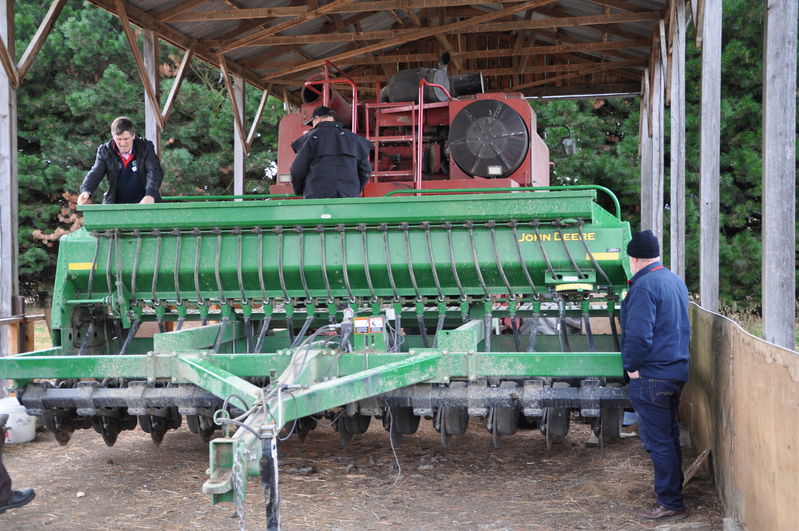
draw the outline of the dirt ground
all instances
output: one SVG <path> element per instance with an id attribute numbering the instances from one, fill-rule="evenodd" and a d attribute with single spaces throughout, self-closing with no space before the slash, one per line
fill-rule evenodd
<path id="1" fill-rule="evenodd" d="M 494 450 L 488 433 L 472 417 L 468 432 L 443 449 L 430 421 L 423 420 L 418 433 L 405 436 L 394 459 L 386 431 L 375 420 L 366 434 L 356 437 L 346 449 L 338 449 L 338 436 L 330 427 L 317 427 L 302 444 L 295 436 L 279 445 L 283 529 L 637 529 L 658 527 L 635 519 L 634 510 L 652 501 L 651 464 L 636 435 L 617 440 L 605 448 L 587 447 L 589 427 L 572 423 L 571 433 L 549 452 L 539 431 L 520 431 L 517 435 L 503 438 L 501 447 Z M 5 446 L 4 461 L 17 488 L 34 486 L 38 497 L 29 505 L 0 515 L 0 528 L 7 530 L 50 529 L 238 529 L 232 504 L 212 506 L 201 490 L 208 464 L 208 446 L 188 431 L 185 427 L 168 433 L 159 448 L 141 430 L 122 432 L 116 446 L 108 448 L 93 430 L 78 430 L 67 447 L 58 446 L 51 434 L 40 431 L 32 443 Z M 723 514 L 710 481 L 702 472 L 685 487 L 686 500 L 691 510 L 690 517 L 670 529 L 721 529 Z M 257 478 L 249 478 L 245 525 L 247 529 L 264 529 L 264 497 Z M 685 448 L 686 468 L 694 456 L 691 450 Z"/>

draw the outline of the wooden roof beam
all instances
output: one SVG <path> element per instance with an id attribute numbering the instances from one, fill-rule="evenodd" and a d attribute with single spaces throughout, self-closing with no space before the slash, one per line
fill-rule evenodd
<path id="1" fill-rule="evenodd" d="M 637 12 L 646 11 L 646 9 L 623 0 L 586 0 L 596 4 L 629 12 Z"/>
<path id="2" fill-rule="evenodd" d="M 480 17 L 476 17 L 465 21 L 461 21 L 440 27 L 423 29 L 402 38 L 391 39 L 356 50 L 334 55 L 328 59 L 332 61 L 339 61 L 368 52 L 382 50 L 406 43 L 411 40 L 418 40 L 430 37 L 438 33 L 445 31 L 455 32 L 472 24 L 490 21 L 510 13 L 536 8 L 552 3 L 557 0 L 532 0 L 496 12 L 488 13 Z M 326 59 L 321 59 L 309 63 L 301 67 L 297 67 L 272 73 L 267 79 L 275 78 L 317 68 L 325 63 Z"/>
<path id="3" fill-rule="evenodd" d="M 210 10 L 176 14 L 170 17 L 170 22 L 196 22 L 253 19 L 264 18 L 299 17 L 305 16 L 315 10 L 303 5 L 294 6 L 254 8 L 231 10 Z M 475 5 L 494 5 L 498 4 L 497 0 L 404 0 L 400 2 L 393 0 L 380 0 L 378 1 L 353 2 L 348 6 L 326 4 L 331 8 L 326 12 L 332 14 L 336 13 L 341 14 L 364 12 L 377 13 L 399 8 L 405 9 L 468 6 Z M 506 4 L 521 3 L 523 0 L 509 0 L 501 3 Z"/>
<path id="4" fill-rule="evenodd" d="M 483 59 L 495 57 L 549 55 L 596 51 L 611 51 L 624 49 L 632 47 L 647 47 L 650 43 L 650 39 L 638 39 L 640 40 L 627 41 L 591 42 L 556 45 L 539 45 L 520 48 L 503 48 L 492 50 L 483 50 L 467 52 L 453 52 L 455 56 L 463 60 L 472 59 Z M 352 57 L 346 62 L 350 65 L 369 65 L 437 61 L 439 56 L 433 53 L 424 53 L 420 54 L 404 54 L 382 55 L 372 58 L 359 55 Z M 301 61 L 276 61 L 269 63 L 279 68 L 291 68 L 300 66 L 308 60 Z"/>
<path id="5" fill-rule="evenodd" d="M 254 42 L 262 39 L 263 37 L 275 34 L 315 18 L 331 13 L 333 9 L 345 5 L 351 4 L 354 0 L 334 0 L 328 4 L 308 11 L 304 14 L 287 21 L 272 26 L 240 39 L 238 39 L 226 45 L 222 46 L 217 50 L 220 55 L 238 48 L 250 45 Z M 294 43 L 283 43 L 286 44 L 296 44 Z M 233 10 L 237 12 L 242 10 Z"/>
<path id="6" fill-rule="evenodd" d="M 147 13 L 127 3 L 126 12 L 129 20 L 137 26 L 143 29 L 155 32 L 160 38 L 184 50 L 189 49 L 195 40 L 169 26 L 160 22 Z M 217 56 L 200 41 L 195 47 L 195 56 L 200 59 L 214 66 L 219 66 Z M 230 71 L 242 77 L 256 87 L 261 89 L 265 88 L 259 77 L 242 69 L 237 64 L 229 64 Z M 116 15 L 116 7 L 115 0 L 87 0 L 91 3 Z"/>
<path id="7" fill-rule="evenodd" d="M 172 21 L 171 19 L 183 13 L 192 9 L 197 6 L 207 2 L 207 0 L 186 0 L 171 7 L 158 10 L 152 12 L 150 15 L 160 22 Z"/>
<path id="8" fill-rule="evenodd" d="M 629 14 L 535 19 L 527 21 L 480 23 L 475 21 L 483 17 L 477 17 L 434 28 L 423 28 L 432 34 L 425 37 L 451 33 L 481 33 L 492 32 L 505 33 L 511 31 L 525 29 L 534 30 L 611 24 L 629 22 L 658 21 L 661 15 L 658 10 L 639 13 Z M 384 40 L 404 42 L 410 40 L 417 40 L 423 37 L 415 36 L 421 30 L 413 29 L 397 29 L 393 30 L 380 30 L 361 33 L 311 34 L 283 36 L 272 36 L 259 39 L 254 38 L 245 45 L 251 46 L 320 43 L 327 42 L 344 42 L 356 40 Z"/>

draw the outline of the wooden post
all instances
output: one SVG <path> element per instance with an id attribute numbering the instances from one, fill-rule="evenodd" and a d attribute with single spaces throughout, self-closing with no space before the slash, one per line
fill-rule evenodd
<path id="1" fill-rule="evenodd" d="M 18 293 L 18 248 L 17 244 L 18 224 L 17 130 L 16 91 L 12 85 L 4 68 L 0 70 L 0 317 L 10 317 L 13 313 L 13 302 Z M 0 0 L 0 38 L 5 43 L 11 57 L 15 57 L 14 12 L 14 2 L 10 0 Z M 7 330 L 0 330 L 0 357 L 9 354 L 11 348 Z M 7 388 L 5 380 L 0 380 L 0 398 L 7 396 Z"/>
<path id="2" fill-rule="evenodd" d="M 704 308 L 715 313 L 718 309 L 719 287 L 719 212 L 720 152 L 720 97 L 722 13 L 722 0 L 705 0 L 701 23 L 702 29 L 701 106 L 700 183 L 700 304 Z"/>
<path id="3" fill-rule="evenodd" d="M 242 135 L 243 131 L 234 121 L 234 195 L 240 195 L 244 194 L 245 161 L 246 150 L 246 139 Z M 231 76 L 233 83 L 233 98 L 236 107 L 233 112 L 238 114 L 243 123 L 245 112 L 245 84 L 243 79 L 239 76 Z"/>
<path id="4" fill-rule="evenodd" d="M 653 229 L 652 212 L 653 208 L 652 183 L 652 162 L 653 140 L 649 133 L 650 114 L 650 96 L 649 73 L 646 69 L 643 75 L 641 101 L 640 122 L 640 169 L 641 173 L 640 190 L 640 230 Z"/>
<path id="5" fill-rule="evenodd" d="M 671 139 L 670 162 L 670 269 L 684 280 L 685 276 L 685 115 L 685 56 L 686 34 L 686 11 L 685 0 L 676 0 L 676 8 L 674 35 L 672 48 L 671 91 Z"/>
<path id="6" fill-rule="evenodd" d="M 657 54 L 652 66 L 654 70 L 652 91 L 652 107 L 650 115 L 652 132 L 651 165 L 651 189 L 649 193 L 651 199 L 650 228 L 660 242 L 663 242 L 663 209 L 664 187 L 664 143 L 665 139 L 664 130 L 664 82 L 663 67 L 659 58 L 661 54 Z"/>
<path id="7" fill-rule="evenodd" d="M 796 289 L 795 280 L 796 262 L 795 258 L 796 246 L 795 232 L 796 212 L 795 208 L 796 170 L 795 166 L 796 132 L 797 4 L 796 0 L 768 0 L 764 33 L 763 126 L 763 143 L 762 182 L 763 193 L 762 278 L 763 333 L 766 340 L 789 349 L 795 349 Z"/>
<path id="8" fill-rule="evenodd" d="M 153 89 L 157 99 L 160 95 L 160 76 L 158 68 L 159 62 L 159 52 L 158 39 L 154 31 L 147 30 L 143 32 L 143 59 L 146 77 Z M 144 102 L 145 106 L 145 135 L 148 140 L 152 141 L 156 149 L 156 153 L 160 155 L 161 126 L 160 117 L 161 111 L 150 100 L 145 92 Z"/>

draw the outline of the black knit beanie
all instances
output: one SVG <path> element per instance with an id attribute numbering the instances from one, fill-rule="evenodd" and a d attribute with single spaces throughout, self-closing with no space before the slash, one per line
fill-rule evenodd
<path id="1" fill-rule="evenodd" d="M 631 257 L 642 259 L 648 259 L 660 256 L 660 251 L 659 244 L 657 239 L 651 230 L 646 230 L 635 233 L 627 246 L 627 254 Z"/>

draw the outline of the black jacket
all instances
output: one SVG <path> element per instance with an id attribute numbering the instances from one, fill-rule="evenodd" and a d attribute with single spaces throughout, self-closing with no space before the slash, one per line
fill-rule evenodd
<path id="1" fill-rule="evenodd" d="M 116 204 L 117 179 L 119 171 L 119 154 L 115 143 L 113 139 L 108 142 L 99 146 L 97 150 L 96 159 L 93 166 L 84 178 L 80 188 L 80 193 L 85 192 L 94 193 L 104 177 L 108 178 L 108 189 L 103 197 L 103 204 Z M 161 201 L 160 188 L 164 174 L 152 142 L 136 135 L 133 144 L 133 150 L 139 169 L 139 175 L 144 185 L 146 195 L 152 195 L 157 203 Z"/>
<path id="2" fill-rule="evenodd" d="M 340 122 L 322 122 L 291 145 L 298 151 L 290 170 L 294 192 L 307 198 L 358 197 L 369 178 L 372 170 L 369 157 L 372 145 L 368 140 L 344 128 Z"/>

